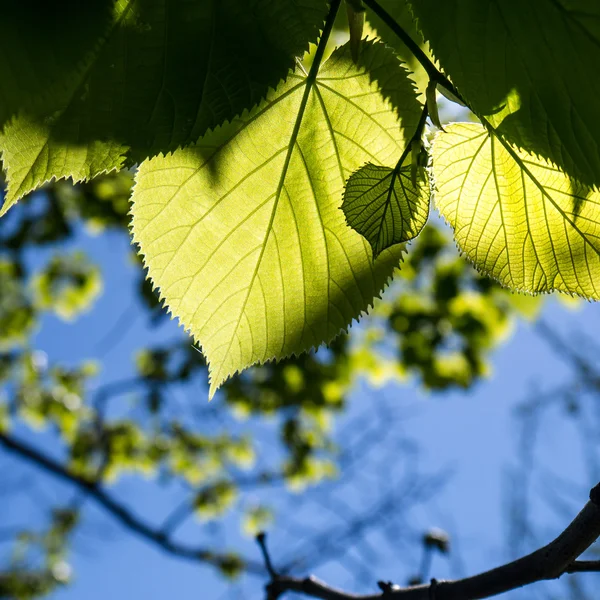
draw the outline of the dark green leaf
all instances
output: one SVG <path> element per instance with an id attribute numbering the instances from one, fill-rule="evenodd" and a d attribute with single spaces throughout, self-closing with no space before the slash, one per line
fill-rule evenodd
<path id="1" fill-rule="evenodd" d="M 304 0 L 297 2 L 262 0 L 222 0 L 218 2 L 192 2 L 185 0 L 131 0 L 114 2 L 114 19 L 104 35 L 96 35 L 82 68 L 74 68 L 66 79 L 62 71 L 74 60 L 72 39 L 80 26 L 91 35 L 87 12 L 71 24 L 64 38 L 55 40 L 51 51 L 68 55 L 55 69 L 66 83 L 58 91 L 43 79 L 40 85 L 24 87 L 32 93 L 39 90 L 45 100 L 42 107 L 21 112 L 8 124 L 0 137 L 0 148 L 8 175 L 8 191 L 4 210 L 25 194 L 52 178 L 69 178 L 79 181 L 194 141 L 208 130 L 254 106 L 286 75 L 294 60 L 308 48 L 308 42 L 316 39 L 326 11 L 326 0 Z M 10 84 L 3 87 L 15 98 L 8 106 L 28 105 L 20 95 L 21 84 L 10 77 L 13 69 L 21 69 L 33 81 L 38 71 L 45 69 L 46 44 L 27 38 L 27 43 L 15 42 L 9 53 L 22 57 L 19 64 L 0 64 L 0 76 Z M 19 13 L 10 25 L 20 30 L 28 28 L 27 18 Z"/>
<path id="2" fill-rule="evenodd" d="M 418 235 L 428 218 L 429 206 L 429 187 L 425 178 L 418 178 L 416 187 L 411 180 L 411 166 L 407 165 L 398 169 L 368 164 L 351 175 L 345 189 L 342 209 L 350 226 L 364 236 L 370 244 L 375 258 L 384 250 L 392 245 L 408 241 Z"/>

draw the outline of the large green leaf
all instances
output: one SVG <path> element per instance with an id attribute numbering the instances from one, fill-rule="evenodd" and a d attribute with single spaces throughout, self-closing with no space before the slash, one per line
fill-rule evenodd
<path id="1" fill-rule="evenodd" d="M 342 207 L 349 225 L 368 240 L 376 257 L 384 250 L 392 245 L 408 241 L 417 236 L 427 221 L 429 212 L 429 188 L 427 180 L 419 175 L 414 182 L 410 164 L 394 168 L 368 164 L 352 174 L 346 185 Z"/>
<path id="2" fill-rule="evenodd" d="M 56 86 L 44 91 L 44 106 L 23 111 L 8 124 L 0 138 L 0 148 L 8 175 L 8 189 L 4 211 L 20 197 L 52 178 L 72 178 L 77 181 L 142 160 L 161 151 L 167 151 L 196 140 L 209 129 L 255 105 L 285 76 L 296 57 L 307 49 L 309 41 L 316 39 L 327 9 L 326 0 L 302 0 L 295 2 L 264 0 L 113 0 L 113 22 L 104 34 L 95 40 L 82 67 L 73 70 L 63 87 Z M 34 72 L 46 62 L 37 58 L 48 50 L 35 43 L 30 47 L 15 46 L 10 52 L 23 57 L 20 62 L 33 64 L 25 73 Z M 56 42 L 58 50 L 71 44 L 72 35 Z M 10 86 L 18 86 L 10 79 L 8 88 L 18 96 Z M 77 23 L 71 23 L 72 29 L 77 30 Z"/>
<path id="3" fill-rule="evenodd" d="M 558 290 L 591 299 L 600 299 L 600 194 L 569 178 L 548 162 L 521 151 L 515 151 L 507 143 L 491 136 L 480 124 L 459 123 L 448 126 L 436 136 L 433 148 L 433 170 L 437 189 L 435 200 L 437 207 L 454 229 L 457 243 L 479 270 L 495 278 L 512 289 L 534 293 Z"/>
<path id="4" fill-rule="evenodd" d="M 546 158 L 586 184 L 596 186 L 600 184 L 600 120 L 598 116 L 598 100 L 600 96 L 600 78 L 596 76 L 600 62 L 600 2 L 586 0 L 468 0 L 408 0 L 419 20 L 418 24 L 434 53 L 458 89 L 479 115 L 484 117 L 512 142 L 526 151 Z"/>
<path id="5" fill-rule="evenodd" d="M 364 43 L 358 65 L 353 64 L 348 45 L 336 51 L 321 69 L 315 82 L 298 68 L 253 111 L 201 139 L 197 145 L 146 162 L 140 166 L 133 194 L 133 232 L 153 281 L 168 306 L 201 345 L 210 363 L 211 394 L 232 374 L 254 363 L 303 351 L 329 341 L 368 308 L 392 274 L 401 257 L 401 246 L 384 252 L 373 262 L 368 242 L 346 225 L 340 207 L 344 184 L 349 175 L 367 161 L 393 165 L 408 139 L 398 121 L 412 133 L 421 113 L 412 84 L 391 51 L 382 44 Z"/>

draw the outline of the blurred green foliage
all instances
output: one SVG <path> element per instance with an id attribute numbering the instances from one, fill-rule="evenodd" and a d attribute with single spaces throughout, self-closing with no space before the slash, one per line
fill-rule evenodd
<path id="1" fill-rule="evenodd" d="M 36 274 L 32 281 L 32 285 L 35 303 L 40 309 L 52 311 L 65 320 L 72 320 L 89 307 L 100 293 L 102 289 L 102 281 L 99 269 L 88 261 L 84 253 L 80 252 L 75 252 L 62 256 L 57 254 L 50 260 L 44 270 Z"/>
<path id="2" fill-rule="evenodd" d="M 10 349 L 12 346 L 25 343 L 35 323 L 35 312 L 30 299 L 22 283 L 22 278 L 18 264 L 9 260 L 0 260 L 0 288 L 2 292 L 0 296 L 0 349 L 5 350 Z"/>

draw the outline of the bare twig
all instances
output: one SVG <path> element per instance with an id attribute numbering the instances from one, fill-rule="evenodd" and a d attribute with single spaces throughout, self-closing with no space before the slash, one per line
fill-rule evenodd
<path id="1" fill-rule="evenodd" d="M 600 572 L 600 561 L 575 561 L 564 571 L 568 574 L 586 572 Z"/>
<path id="2" fill-rule="evenodd" d="M 336 589 L 313 577 L 301 578 L 279 575 L 269 566 L 270 560 L 265 546 L 264 554 L 271 580 L 267 586 L 267 600 L 276 600 L 288 591 L 323 600 L 478 600 L 494 596 L 540 581 L 558 578 L 564 574 L 587 572 L 600 572 L 600 561 L 580 561 L 576 560 L 600 535 L 600 483 L 590 491 L 590 500 L 565 530 L 552 542 L 532 553 L 515 561 L 471 577 L 449 581 L 432 580 L 430 584 L 401 588 L 387 586 L 379 593 L 368 595 L 356 595 Z"/>
<path id="3" fill-rule="evenodd" d="M 266 535 L 263 531 L 257 535 L 256 538 L 262 553 L 266 568 L 271 578 L 274 579 L 278 577 L 277 573 L 274 568 L 266 544 Z"/>

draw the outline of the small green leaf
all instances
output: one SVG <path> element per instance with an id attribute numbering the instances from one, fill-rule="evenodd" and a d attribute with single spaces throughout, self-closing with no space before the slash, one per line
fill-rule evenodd
<path id="1" fill-rule="evenodd" d="M 461 100 L 449 89 L 441 83 L 437 83 L 437 90 L 448 100 L 463 107 L 466 107 L 466 104 Z"/>
<path id="2" fill-rule="evenodd" d="M 238 495 L 238 491 L 234 484 L 226 480 L 221 480 L 204 487 L 196 494 L 194 501 L 194 506 L 197 516 L 204 521 L 215 519 L 230 509 L 236 500 Z"/>
<path id="3" fill-rule="evenodd" d="M 210 363 L 211 395 L 229 376 L 255 363 L 299 353 L 331 340 L 372 304 L 399 263 L 402 248 L 385 251 L 374 263 L 368 243 L 346 225 L 340 206 L 344 185 L 349 175 L 367 161 L 385 164 L 395 161 L 406 145 L 404 130 L 415 131 L 421 112 L 411 83 L 392 51 L 381 43 L 364 42 L 358 66 L 352 62 L 348 45 L 335 51 L 313 80 L 298 67 L 257 108 L 200 139 L 198 145 L 147 161 L 140 166 L 133 194 L 133 232 L 151 276 L 166 303 L 200 344 Z"/>
<path id="4" fill-rule="evenodd" d="M 36 313 L 19 270 L 19 266 L 13 262 L 3 258 L 0 262 L 0 318 L 0 352 L 4 353 L 11 348 L 25 343 L 36 323 Z"/>
<path id="5" fill-rule="evenodd" d="M 102 279 L 100 269 L 88 260 L 82 252 L 76 252 L 72 254 L 61 255 L 57 254 L 49 261 L 48 265 L 33 278 L 32 286 L 37 307 L 44 310 L 52 311 L 65 320 L 69 321 L 73 320 L 82 313 L 90 309 L 92 305 L 102 290 Z"/>
<path id="6" fill-rule="evenodd" d="M 480 271 L 493 277 L 511 289 L 535 293 L 557 290 L 592 299 L 600 299 L 600 194 L 569 178 L 554 166 L 541 159 L 516 149 L 490 134 L 480 124 L 456 123 L 447 127 L 447 133 L 439 132 L 433 144 L 433 169 L 437 189 L 435 197 L 436 206 L 454 229 L 457 243 Z"/>
<path id="7" fill-rule="evenodd" d="M 429 187 L 425 178 L 417 178 L 417 186 L 413 185 L 411 171 L 413 165 L 407 165 L 397 169 L 368 164 L 352 174 L 346 185 L 342 207 L 349 225 L 369 241 L 375 258 L 384 250 L 392 245 L 408 241 L 417 236 L 427 221 L 429 210 Z"/>
<path id="8" fill-rule="evenodd" d="M 246 510 L 242 520 L 242 529 L 245 534 L 250 537 L 254 537 L 259 533 L 264 531 L 270 527 L 274 520 L 274 516 L 272 510 L 266 506 L 258 505 L 257 506 L 253 506 Z"/>

